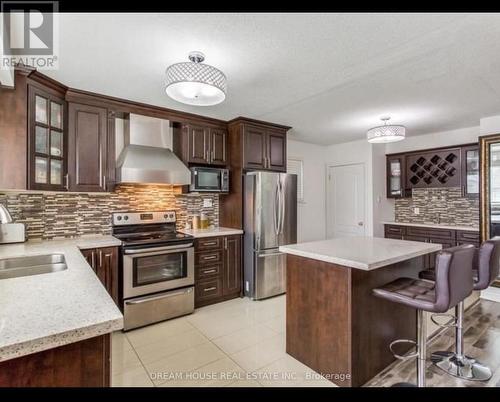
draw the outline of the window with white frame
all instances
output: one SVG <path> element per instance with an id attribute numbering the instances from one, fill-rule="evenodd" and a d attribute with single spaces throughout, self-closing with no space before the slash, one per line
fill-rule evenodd
<path id="1" fill-rule="evenodd" d="M 297 176 L 297 202 L 304 203 L 303 179 L 303 160 L 296 158 L 288 158 L 287 163 L 287 173 L 296 174 Z"/>

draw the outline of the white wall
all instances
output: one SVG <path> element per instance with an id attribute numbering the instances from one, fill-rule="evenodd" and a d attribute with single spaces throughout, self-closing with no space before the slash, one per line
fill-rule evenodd
<path id="1" fill-rule="evenodd" d="M 433 148 L 477 142 L 480 134 L 480 127 L 477 126 L 465 128 L 441 132 L 432 133 L 418 136 L 410 136 L 402 141 L 386 144 L 386 154 L 410 151 L 429 148 Z"/>
<path id="2" fill-rule="evenodd" d="M 366 204 L 365 208 L 366 234 L 380 237 L 384 235 L 382 222 L 394 220 L 394 199 L 386 199 L 386 154 L 422 149 L 478 142 L 478 136 L 491 133 L 500 133 L 500 116 L 494 116 L 481 120 L 481 127 L 477 126 L 417 136 L 411 136 L 402 141 L 385 145 L 379 144 L 371 144 L 364 140 L 355 141 L 327 146 L 312 144 L 288 139 L 288 156 L 304 160 L 304 190 L 305 204 L 299 204 L 298 211 L 298 241 L 310 241 L 324 238 L 326 234 L 326 166 L 363 163 L 365 167 Z"/>
<path id="3" fill-rule="evenodd" d="M 480 135 L 496 134 L 500 133 L 500 116 L 492 116 L 488 117 L 482 118 L 480 120 Z"/>
<path id="4" fill-rule="evenodd" d="M 325 212 L 325 164 L 324 159 L 325 147 L 318 145 L 288 139 L 287 144 L 287 152 L 289 158 L 296 158 L 303 161 L 303 168 L 304 202 L 298 204 L 298 242 L 320 240 L 325 238 L 326 225 Z"/>

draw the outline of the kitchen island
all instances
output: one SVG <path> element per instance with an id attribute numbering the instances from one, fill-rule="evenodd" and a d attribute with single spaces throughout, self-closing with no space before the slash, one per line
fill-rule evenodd
<path id="1" fill-rule="evenodd" d="M 343 387 L 361 386 L 395 360 L 388 347 L 391 341 L 402 338 L 416 340 L 416 313 L 413 309 L 372 296 L 373 289 L 400 277 L 418 278 L 418 274 L 423 268 L 423 256 L 440 250 L 442 246 L 438 244 L 370 237 L 349 237 L 283 246 L 279 250 L 287 255 L 286 352 L 336 384 Z"/>

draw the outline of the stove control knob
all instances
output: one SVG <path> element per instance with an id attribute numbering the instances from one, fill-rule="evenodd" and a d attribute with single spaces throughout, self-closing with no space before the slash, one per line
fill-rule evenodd
<path id="1" fill-rule="evenodd" d="M 168 219 L 168 215 L 166 213 L 164 216 L 165 219 Z"/>
<path id="2" fill-rule="evenodd" d="M 122 216 L 117 216 L 117 220 L 120 221 L 122 220 Z"/>
<path id="3" fill-rule="evenodd" d="M 126 214 L 124 217 L 124 220 L 128 220 L 128 216 Z"/>

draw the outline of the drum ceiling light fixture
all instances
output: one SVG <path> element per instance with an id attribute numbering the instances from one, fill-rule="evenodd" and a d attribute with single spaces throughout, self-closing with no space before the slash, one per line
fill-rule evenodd
<path id="1" fill-rule="evenodd" d="M 205 58 L 204 54 L 198 51 L 194 51 L 189 54 L 189 62 L 184 62 L 173 64 L 166 69 L 166 92 L 168 96 L 177 101 L 185 104 L 199 106 L 212 106 L 222 102 L 226 99 L 227 87 L 226 76 L 218 69 L 207 64 L 202 63 Z"/>
<path id="2" fill-rule="evenodd" d="M 405 126 L 399 125 L 388 125 L 387 123 L 390 119 L 390 117 L 382 117 L 381 119 L 384 123 L 384 125 L 371 128 L 367 132 L 367 138 L 368 142 L 373 143 L 386 143 L 399 141 L 405 139 L 406 130 Z"/>

